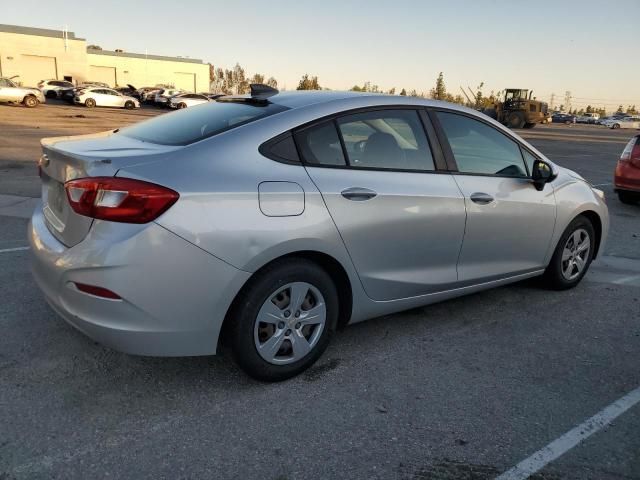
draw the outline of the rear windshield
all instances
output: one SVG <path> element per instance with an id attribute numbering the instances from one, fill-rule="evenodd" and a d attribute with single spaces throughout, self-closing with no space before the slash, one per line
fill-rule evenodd
<path id="1" fill-rule="evenodd" d="M 169 114 L 165 114 L 120 130 L 119 134 L 147 142 L 166 145 L 186 145 L 212 136 L 225 131 L 280 112 L 289 109 L 281 105 L 271 104 L 255 104 L 224 101 L 226 102 L 214 102 L 184 109 Z"/>

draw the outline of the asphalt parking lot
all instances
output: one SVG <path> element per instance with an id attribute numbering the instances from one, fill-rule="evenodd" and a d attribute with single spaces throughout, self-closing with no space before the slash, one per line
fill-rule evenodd
<path id="1" fill-rule="evenodd" d="M 612 191 L 613 166 L 632 132 L 589 126 L 548 125 L 520 132 L 534 145 L 559 164 L 575 170 L 607 193 L 612 226 L 608 243 L 583 282 L 574 290 L 562 292 L 547 291 L 536 281 L 528 281 L 351 326 L 340 332 L 317 365 L 299 377 L 279 384 L 261 384 L 246 377 L 228 357 L 178 358 L 134 357 L 104 348 L 68 326 L 47 306 L 30 276 L 25 234 L 29 207 L 40 192 L 35 164 L 41 137 L 86 133 L 115 128 L 161 112 L 155 109 L 132 111 L 89 109 L 50 103 L 34 110 L 0 105 L 0 479 L 166 478 L 255 479 L 455 479 L 478 480 L 495 478 L 640 386 L 640 206 L 622 205 Z M 606 426 L 547 465 L 532 477 L 538 479 L 640 479 L 640 404 L 635 404 Z"/>

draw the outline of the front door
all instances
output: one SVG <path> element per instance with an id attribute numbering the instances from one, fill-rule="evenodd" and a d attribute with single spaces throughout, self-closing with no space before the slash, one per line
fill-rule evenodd
<path id="1" fill-rule="evenodd" d="M 349 115 L 310 127 L 296 133 L 296 141 L 305 161 L 308 173 L 320 191 L 353 261 L 367 295 L 376 300 L 390 300 L 421 295 L 454 287 L 457 281 L 456 264 L 464 233 L 465 217 L 464 200 L 451 174 L 436 171 L 430 147 L 417 111 L 408 109 L 374 111 Z"/>
<path id="2" fill-rule="evenodd" d="M 454 177 L 464 197 L 467 211 L 466 229 L 458 266 L 459 279 L 463 283 L 476 283 L 542 269 L 555 227 L 556 209 L 553 187 L 548 183 L 541 192 L 536 190 L 530 179 L 529 172 L 534 159 L 532 154 L 519 146 L 517 142 L 495 127 L 465 115 L 451 112 L 437 111 L 437 116 L 447 143 L 459 171 Z"/>

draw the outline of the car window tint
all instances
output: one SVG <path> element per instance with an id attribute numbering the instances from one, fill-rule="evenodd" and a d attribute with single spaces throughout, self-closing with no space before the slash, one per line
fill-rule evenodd
<path id="1" fill-rule="evenodd" d="M 382 110 L 345 116 L 338 120 L 339 128 L 343 138 L 350 166 L 354 167 L 399 169 L 412 170 L 435 170 L 434 162 L 425 133 L 417 112 L 413 110 Z"/>
<path id="2" fill-rule="evenodd" d="M 0 87 L 10 87 L 12 86 L 8 80 L 6 79 L 0 78 Z"/>
<path id="3" fill-rule="evenodd" d="M 299 163 L 300 161 L 296 147 L 292 135 L 288 134 L 283 138 L 277 140 L 273 140 L 265 144 L 267 156 L 273 157 L 277 160 L 284 160 L 288 162 L 294 162 Z"/>
<path id="4" fill-rule="evenodd" d="M 345 161 L 339 137 L 337 131 L 333 122 L 326 122 L 304 129 L 296 134 L 296 141 L 304 159 L 308 164 L 315 165 L 322 165 L 345 166 Z"/>
<path id="5" fill-rule="evenodd" d="M 213 102 L 201 105 L 197 108 L 181 109 L 173 113 L 156 117 L 121 129 L 118 134 L 157 144 L 172 145 L 186 145 L 212 136 L 235 127 L 287 110 L 285 106 L 271 103 L 263 104 L 256 104 L 245 102 L 226 102 Z"/>
<path id="6" fill-rule="evenodd" d="M 524 159 L 528 169 L 529 175 L 531 174 L 533 167 L 534 162 L 538 159 L 536 157 L 527 151 L 527 150 L 523 149 L 522 151 Z"/>
<path id="7" fill-rule="evenodd" d="M 436 112 L 450 145 L 459 171 L 463 173 L 486 174 L 519 177 L 526 177 L 526 172 L 521 152 L 518 144 L 494 128 L 482 122 L 462 115 L 442 112 Z"/>

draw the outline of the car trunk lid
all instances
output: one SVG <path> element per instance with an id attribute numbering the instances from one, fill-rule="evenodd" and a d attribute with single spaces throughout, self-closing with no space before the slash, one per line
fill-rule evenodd
<path id="1" fill-rule="evenodd" d="M 47 226 L 53 235 L 66 246 L 70 247 L 82 241 L 89 231 L 93 222 L 92 218 L 78 214 L 71 208 L 64 187 L 65 182 L 78 178 L 101 176 L 115 176 L 120 168 L 155 160 L 156 156 L 176 148 L 149 143 L 120 135 L 114 135 L 115 132 L 110 131 L 96 134 L 67 137 L 46 138 L 41 141 L 43 152 L 40 162 L 43 210 Z"/>

